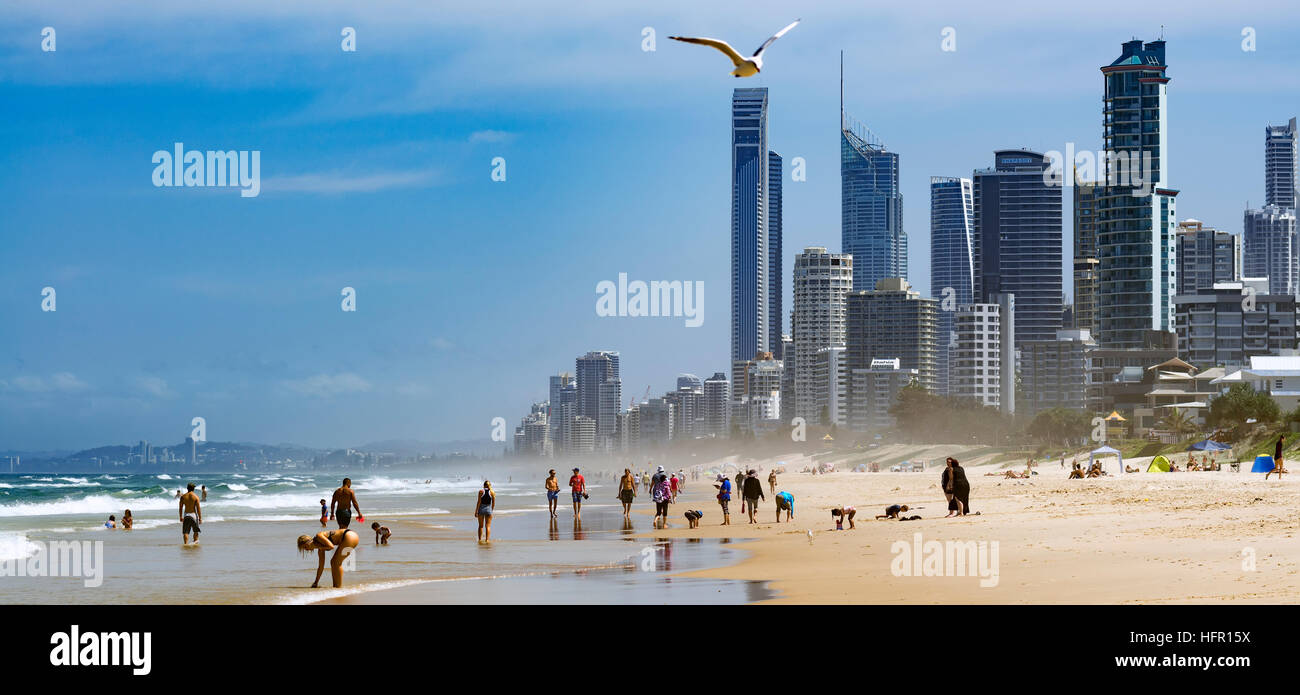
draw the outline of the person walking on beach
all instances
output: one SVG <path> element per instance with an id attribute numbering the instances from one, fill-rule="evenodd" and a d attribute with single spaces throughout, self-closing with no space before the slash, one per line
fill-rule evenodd
<path id="1" fill-rule="evenodd" d="M 724 474 L 718 474 L 716 478 L 717 483 L 713 486 L 719 490 L 717 496 L 721 509 L 723 517 L 723 521 L 722 525 L 730 525 L 729 508 L 729 502 L 731 498 L 731 482 Z"/>
<path id="2" fill-rule="evenodd" d="M 329 516 L 328 506 L 325 499 L 320 499 L 321 510 L 320 523 L 322 527 L 326 527 Z"/>
<path id="3" fill-rule="evenodd" d="M 678 475 L 674 472 L 669 480 L 672 500 L 675 504 L 680 485 Z"/>
<path id="4" fill-rule="evenodd" d="M 741 496 L 742 504 L 741 514 L 746 514 L 745 501 L 743 494 L 745 478 L 746 478 L 745 473 L 743 470 L 737 473 L 735 481 L 735 490 L 737 494 Z"/>
<path id="5" fill-rule="evenodd" d="M 1286 471 L 1283 466 L 1284 434 L 1279 434 L 1278 439 L 1275 445 L 1274 462 L 1274 466 L 1270 471 L 1266 472 L 1265 481 L 1274 473 L 1278 474 L 1279 480 Z"/>
<path id="6" fill-rule="evenodd" d="M 360 543 L 360 536 L 354 531 L 346 529 L 319 532 L 315 537 L 305 535 L 299 536 L 297 540 L 297 549 L 304 553 L 317 549 L 319 560 L 315 580 L 310 588 L 317 588 L 324 569 L 326 551 L 331 550 L 335 551 L 331 559 L 331 571 L 333 588 L 343 587 L 343 567 L 344 561 Z"/>
<path id="7" fill-rule="evenodd" d="M 767 480 L 769 484 L 769 490 L 771 494 L 775 495 L 776 493 L 775 487 L 777 482 L 777 473 L 775 467 L 770 473 Z"/>
<path id="8" fill-rule="evenodd" d="M 625 469 L 619 485 L 619 498 L 623 505 L 624 517 L 629 518 L 632 503 L 636 495 L 636 478 L 629 469 Z"/>
<path id="9" fill-rule="evenodd" d="M 340 529 L 347 529 L 351 520 L 351 509 L 355 507 L 358 517 L 362 516 L 355 494 L 351 487 L 351 478 L 344 478 L 341 487 L 335 490 L 332 497 L 330 519 L 336 518 Z"/>
<path id="10" fill-rule="evenodd" d="M 491 526 L 491 520 L 495 505 L 495 495 L 492 489 L 490 481 L 485 480 L 482 489 L 477 492 L 475 517 L 478 521 L 478 542 L 490 542 Z"/>
<path id="11" fill-rule="evenodd" d="M 189 534 L 193 532 L 195 544 L 197 543 L 202 521 L 200 499 L 194 492 L 195 485 L 189 482 L 186 493 L 179 499 L 179 511 L 182 523 L 183 537 L 183 545 L 189 545 Z"/>
<path id="12" fill-rule="evenodd" d="M 557 475 L 555 469 L 550 469 L 545 484 L 549 510 L 552 519 L 557 518 L 558 499 L 559 489 Z"/>
<path id="13" fill-rule="evenodd" d="M 657 481 L 652 485 L 651 495 L 656 507 L 654 522 L 655 528 L 665 528 L 667 522 L 669 505 L 672 501 L 672 492 L 670 479 L 665 475 L 657 475 Z"/>
<path id="14" fill-rule="evenodd" d="M 969 514 L 969 497 L 970 487 L 963 468 L 955 458 L 949 456 L 946 460 L 947 465 L 941 478 L 945 493 L 951 495 L 949 503 L 950 516 L 961 516 Z"/>
<path id="15" fill-rule="evenodd" d="M 569 485 L 571 490 L 575 521 L 580 519 L 580 512 L 582 502 L 587 496 L 585 481 L 584 477 L 579 473 L 579 468 L 575 467 L 569 481 Z"/>
<path id="16" fill-rule="evenodd" d="M 742 488 L 750 524 L 757 523 L 755 516 L 757 511 L 758 502 L 760 498 L 765 499 L 761 482 L 757 476 L 755 471 L 751 469 L 745 478 L 743 488 Z"/>

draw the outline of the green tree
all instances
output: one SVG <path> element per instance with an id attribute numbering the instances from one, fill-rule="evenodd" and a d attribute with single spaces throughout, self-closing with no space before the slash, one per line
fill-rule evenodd
<path id="1" fill-rule="evenodd" d="M 1158 424 L 1160 429 L 1171 432 L 1181 439 L 1183 437 L 1194 432 L 1196 428 L 1191 416 L 1174 408 L 1161 419 Z"/>
<path id="2" fill-rule="evenodd" d="M 1235 427 L 1245 424 L 1247 420 L 1253 419 L 1260 423 L 1276 422 L 1281 416 L 1280 410 L 1276 403 L 1267 393 L 1255 391 L 1252 386 L 1246 383 L 1232 384 L 1228 392 L 1215 398 L 1211 403 L 1207 419 L 1208 424 L 1215 427 Z"/>

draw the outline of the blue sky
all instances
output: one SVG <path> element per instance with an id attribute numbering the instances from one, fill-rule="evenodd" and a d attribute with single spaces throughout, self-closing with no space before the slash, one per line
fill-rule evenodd
<path id="1" fill-rule="evenodd" d="M 217 6 L 147 0 L 122 8 L 89 1 L 7 3 L 0 14 L 0 293 L 0 449 L 76 448 L 140 439 L 180 441 L 194 416 L 206 418 L 209 438 L 343 446 L 390 438 L 485 439 L 495 416 L 515 424 L 530 402 L 545 398 L 546 380 L 590 348 L 621 351 L 625 399 L 672 388 L 677 373 L 728 371 L 729 99 L 734 86 L 770 87 L 769 143 L 783 155 L 807 160 L 807 181 L 785 184 L 785 274 L 803 245 L 840 246 L 838 147 L 839 49 L 845 49 L 845 107 L 901 155 L 911 281 L 928 292 L 929 176 L 960 175 L 991 165 L 994 149 L 1021 146 L 1042 151 L 1100 147 L 1102 67 L 1132 38 L 1169 40 L 1170 177 L 1181 215 L 1239 233 L 1243 207 L 1262 200 L 1262 130 L 1300 113 L 1300 19 L 1286 2 L 1182 4 L 1176 14 L 1107 1 L 1054 8 L 1040 2 L 1010 2 L 997 14 L 964 4 L 760 3 L 477 3 L 227 2 Z M 197 149 L 261 150 L 262 194 L 243 199 L 232 189 L 154 188 L 151 156 L 176 142 Z M 688 329 L 681 318 L 608 318 L 595 315 L 595 286 L 624 272 L 632 279 L 703 281 L 704 326 Z M 667 41 L 670 33 L 724 37 L 746 53 L 798 15 L 804 22 L 770 48 L 762 75 L 741 81 L 729 76 L 727 59 L 709 49 Z M 340 311 L 340 289 L 357 288 L 357 312 Z M 57 289 L 57 312 L 39 310 L 44 286 Z M 344 26 L 357 29 L 357 52 L 339 49 Z M 57 51 L 41 52 L 41 29 L 55 27 Z M 957 51 L 940 51 L 943 27 L 956 29 Z M 505 157 L 507 181 L 491 181 L 491 160 Z M 1242 51 L 1244 27 L 1255 28 L 1257 51 Z M 656 51 L 641 50 L 644 27 L 655 29 Z"/>

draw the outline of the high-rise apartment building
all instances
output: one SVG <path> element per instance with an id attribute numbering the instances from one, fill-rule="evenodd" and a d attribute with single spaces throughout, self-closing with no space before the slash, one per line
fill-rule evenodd
<path id="1" fill-rule="evenodd" d="M 1300 292 L 1300 243 L 1297 239 L 1297 225 L 1296 212 L 1293 208 L 1270 205 L 1260 209 L 1247 210 L 1244 215 L 1244 265 L 1243 273 L 1246 278 L 1268 278 L 1268 294 L 1297 296 Z"/>
<path id="2" fill-rule="evenodd" d="M 1272 205 L 1294 208 L 1300 207 L 1296 197 L 1297 155 L 1297 119 L 1293 116 L 1285 126 L 1266 126 L 1265 158 L 1265 206 Z"/>
<path id="3" fill-rule="evenodd" d="M 953 320 L 957 306 L 974 302 L 975 285 L 973 187 L 971 179 L 951 177 L 931 177 L 931 294 L 939 300 L 936 387 L 937 393 L 944 395 L 950 394 L 950 346 L 953 342 Z"/>
<path id="4" fill-rule="evenodd" d="M 1062 236 L 1062 186 L 1049 182 L 1045 174 L 1051 161 L 1042 154 L 1025 150 L 1003 150 L 995 153 L 995 167 L 975 171 L 973 180 L 975 229 L 976 303 L 992 303 L 994 294 L 1010 293 L 1016 296 L 1016 342 L 1051 339 L 1061 327 L 1063 309 Z"/>
<path id="5" fill-rule="evenodd" d="M 1150 340 L 1148 333 L 1173 331 L 1176 287 L 1175 244 L 1177 190 L 1168 188 L 1168 128 L 1166 43 L 1162 40 L 1146 42 L 1135 40 L 1123 43 L 1121 56 L 1101 69 L 1104 84 L 1103 119 L 1104 180 L 1100 182 L 1096 200 L 1096 227 L 1098 270 L 1095 335 L 1104 348 L 1140 348 Z"/>
<path id="6" fill-rule="evenodd" d="M 793 302 L 792 323 L 793 353 L 785 361 L 786 368 L 793 370 L 795 406 L 794 415 L 815 423 L 823 408 L 830 407 L 829 403 L 817 397 L 821 383 L 813 374 L 812 367 L 815 357 L 822 349 L 844 346 L 846 327 L 846 297 L 852 288 L 853 258 L 847 254 L 829 253 L 825 247 L 806 247 L 795 259 L 793 274 Z"/>
<path id="7" fill-rule="evenodd" d="M 769 265 L 771 261 L 769 250 L 770 157 L 767 142 L 768 89 L 764 88 L 739 88 L 734 90 L 732 102 L 731 177 L 731 358 L 733 362 L 751 359 L 757 352 L 767 350 L 769 343 L 768 333 L 770 288 Z"/>
<path id="8" fill-rule="evenodd" d="M 903 202 L 899 184 L 899 154 L 888 150 L 869 130 L 851 125 L 841 110 L 841 167 L 842 251 L 854 258 L 853 278 L 854 288 L 873 288 L 880 279 L 905 277 L 907 272 L 907 239 L 903 227 Z"/>
<path id="9" fill-rule="evenodd" d="M 1243 272 L 1243 250 L 1241 236 L 1206 227 L 1199 220 L 1189 219 L 1178 224 L 1177 241 L 1177 275 L 1178 295 L 1194 294 L 1203 290 L 1209 290 L 1217 283 L 1239 281 Z"/>

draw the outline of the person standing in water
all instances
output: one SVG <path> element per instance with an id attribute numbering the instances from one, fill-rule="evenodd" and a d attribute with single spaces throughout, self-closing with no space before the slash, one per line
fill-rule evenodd
<path id="1" fill-rule="evenodd" d="M 552 519 L 556 518 L 557 514 L 559 487 L 556 471 L 550 468 L 548 477 L 545 482 L 545 487 L 547 496 L 549 511 Z"/>
<path id="2" fill-rule="evenodd" d="M 179 511 L 183 534 L 183 545 L 189 545 L 189 534 L 193 532 L 195 544 L 197 543 L 202 521 L 200 499 L 194 492 L 195 487 L 194 483 L 189 483 L 185 494 L 180 497 L 179 504 Z"/>
<path id="3" fill-rule="evenodd" d="M 310 588 L 318 588 L 325 564 L 325 553 L 329 550 L 335 551 L 331 559 L 331 571 L 333 588 L 343 587 L 343 567 L 344 561 L 360 543 L 360 536 L 354 531 L 346 529 L 339 529 L 332 531 L 321 531 L 314 537 L 306 535 L 299 536 L 297 540 L 297 549 L 303 553 L 317 549 L 319 560 L 315 580 Z"/>
<path id="4" fill-rule="evenodd" d="M 358 517 L 362 515 L 354 492 L 351 487 L 351 478 L 344 478 L 341 487 L 335 490 L 332 497 L 330 518 L 337 518 L 340 529 L 345 529 L 349 526 L 351 518 L 351 509 L 355 507 Z"/>
<path id="5" fill-rule="evenodd" d="M 620 480 L 619 491 L 619 498 L 623 505 L 624 517 L 629 518 L 632 503 L 636 495 L 636 482 L 635 477 L 629 469 L 625 469 L 624 473 Z"/>
<path id="6" fill-rule="evenodd" d="M 491 526 L 491 520 L 495 504 L 495 495 L 492 489 L 490 481 L 484 480 L 483 489 L 478 491 L 476 499 L 476 510 L 475 515 L 478 520 L 478 542 L 490 542 Z"/>

